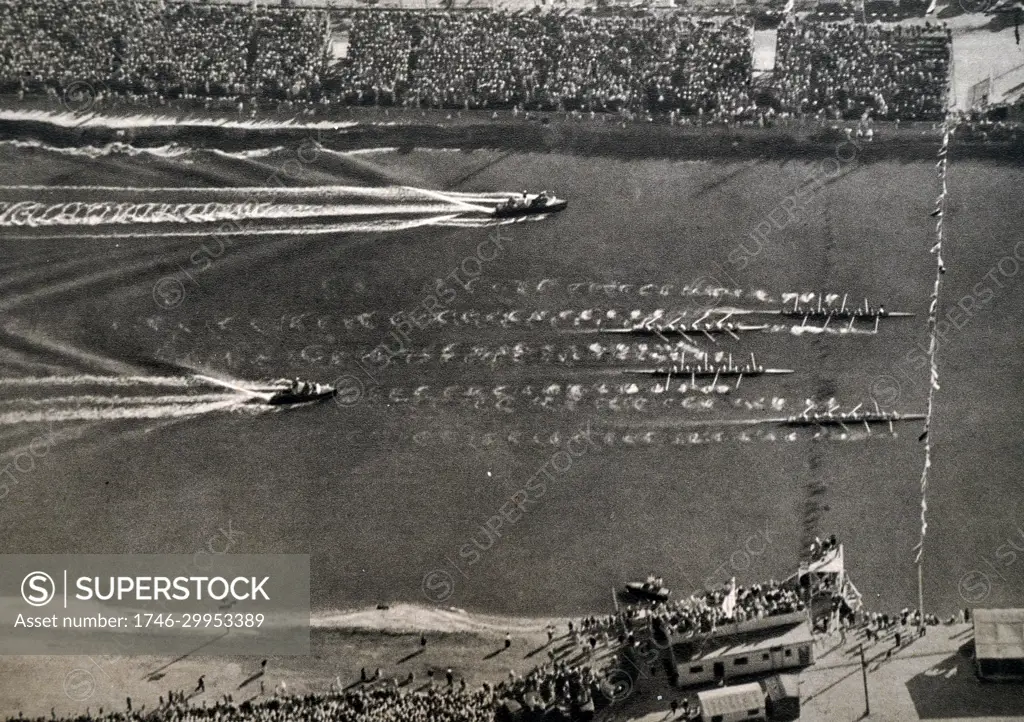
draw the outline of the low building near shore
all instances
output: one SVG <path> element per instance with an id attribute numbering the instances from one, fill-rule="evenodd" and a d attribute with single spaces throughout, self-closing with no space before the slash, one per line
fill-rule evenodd
<path id="1" fill-rule="evenodd" d="M 977 675 L 981 680 L 1004 681 L 1024 681 L 1024 609 L 974 609 L 973 614 L 975 645 L 975 659 Z"/>
<path id="2" fill-rule="evenodd" d="M 749 678 L 803 668 L 813 664 L 813 636 L 805 614 L 803 621 L 785 626 L 778 626 L 737 636 L 701 638 L 669 646 L 671 668 L 675 671 L 673 682 L 680 688 L 724 682 L 738 678 Z"/>
<path id="3" fill-rule="evenodd" d="M 700 692 L 696 694 L 702 722 L 741 722 L 745 720 L 766 720 L 765 694 L 761 686 L 755 683 L 719 688 Z"/>
<path id="4" fill-rule="evenodd" d="M 779 674 L 759 681 L 766 694 L 766 711 L 768 719 L 774 722 L 788 722 L 799 719 L 801 715 L 801 706 L 799 682 L 799 677 L 794 674 Z"/>
<path id="5" fill-rule="evenodd" d="M 702 691 L 696 694 L 701 722 L 739 722 L 743 720 L 767 720 L 771 722 L 792 722 L 800 717 L 799 683 L 796 675 L 781 674 L 754 682 Z"/>

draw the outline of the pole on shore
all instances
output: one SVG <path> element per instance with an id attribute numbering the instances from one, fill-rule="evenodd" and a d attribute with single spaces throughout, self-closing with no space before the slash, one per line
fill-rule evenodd
<path id="1" fill-rule="evenodd" d="M 919 600 L 918 611 L 920 615 L 919 622 L 919 635 L 924 626 L 924 616 L 923 593 L 923 552 L 918 561 L 918 596 Z"/>
<path id="2" fill-rule="evenodd" d="M 866 665 L 863 642 L 862 644 L 861 642 L 859 651 L 862 670 L 862 675 L 865 700 L 865 712 L 864 716 L 866 717 L 870 716 L 870 708 L 866 670 Z"/>
<path id="3" fill-rule="evenodd" d="M 614 610 L 617 615 L 619 611 L 617 597 L 614 585 L 611 589 L 612 596 L 614 609 Z"/>

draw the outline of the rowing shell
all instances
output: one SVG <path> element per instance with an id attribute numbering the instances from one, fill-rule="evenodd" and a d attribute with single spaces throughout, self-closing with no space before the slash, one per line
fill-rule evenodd
<path id="1" fill-rule="evenodd" d="M 798 416 L 770 419 L 765 420 L 765 423 L 779 423 L 789 425 L 805 426 L 816 425 L 820 426 L 868 423 L 885 423 L 899 421 L 923 420 L 927 418 L 926 414 L 870 415 L 855 416 L 824 416 L 819 418 Z"/>
<path id="2" fill-rule="evenodd" d="M 653 368 L 627 369 L 620 372 L 629 375 L 665 376 L 669 375 L 685 377 L 690 376 L 730 376 L 781 375 L 795 373 L 790 369 L 758 369 L 730 368 L 726 367 L 718 368 L 693 367 L 680 369 Z"/>
<path id="3" fill-rule="evenodd" d="M 758 331 L 767 329 L 769 324 L 717 326 L 713 324 L 705 327 L 648 327 L 604 328 L 598 329 L 599 333 L 622 334 L 649 334 L 653 335 L 664 334 L 675 334 L 679 335 L 707 333 L 726 333 L 738 331 Z"/>

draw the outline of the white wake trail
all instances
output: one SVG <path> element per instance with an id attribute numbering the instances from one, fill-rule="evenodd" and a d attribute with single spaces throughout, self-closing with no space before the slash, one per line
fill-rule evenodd
<path id="1" fill-rule="evenodd" d="M 19 411 L 0 413 L 0 426 L 33 423 L 138 419 L 166 419 L 192 416 L 225 410 L 242 405 L 244 402 L 236 397 L 231 400 L 208 403 L 176 404 L 156 404 L 137 406 L 115 407 L 86 407 L 71 409 L 49 409 L 37 411 Z"/>
<path id="2" fill-rule="evenodd" d="M 326 205 L 263 203 L 155 203 L 75 202 L 55 204 L 46 204 L 34 201 L 22 201 L 11 203 L 0 202 L 0 227 L 92 226 L 109 225 L 214 223 L 228 221 L 288 220 L 297 219 L 436 214 L 452 208 L 431 204 L 353 205 Z"/>
<path id="3" fill-rule="evenodd" d="M 145 127 L 166 127 L 170 126 L 263 129 L 311 129 L 334 130 L 349 128 L 359 125 L 359 121 L 322 121 L 304 122 L 297 119 L 281 120 L 231 120 L 220 118 L 186 117 L 172 115 L 140 114 L 116 116 L 93 113 L 57 112 L 38 110 L 2 109 L 0 113 L 0 120 L 11 121 L 34 121 L 48 123 L 59 127 L 130 129 Z"/>
<path id="4" fill-rule="evenodd" d="M 94 185 L 73 185 L 59 186 L 37 185 L 0 185 L 0 192 L 46 191 L 64 194 L 71 191 L 97 191 L 135 195 L 150 193 L 169 193 L 259 196 L 300 195 L 323 195 L 338 198 L 365 199 L 386 201 L 399 200 L 411 200 L 420 198 L 419 189 L 404 186 L 376 187 L 335 185 L 274 187 L 266 185 L 261 186 L 185 187 L 137 187 Z"/>
<path id="5" fill-rule="evenodd" d="M 0 377 L 0 387 L 7 386 L 22 386 L 26 387 L 41 386 L 53 387 L 86 385 L 91 386 L 131 387 L 144 385 L 174 387 L 182 388 L 195 385 L 194 381 L 188 377 L 159 377 L 75 375 L 71 376 L 22 377 Z"/>
<path id="6" fill-rule="evenodd" d="M 406 188 L 411 191 L 417 191 L 423 194 L 445 202 L 455 204 L 463 207 L 467 210 L 490 214 L 494 209 L 494 207 L 487 207 L 473 204 L 463 199 L 467 198 L 467 194 L 448 194 L 427 189 L 408 187 Z M 483 200 L 489 200 L 485 198 Z"/>
<path id="7" fill-rule="evenodd" d="M 240 236 L 255 237 L 289 235 L 302 236 L 333 234 L 383 233 L 415 229 L 424 226 L 445 226 L 458 217 L 458 214 L 434 216 L 412 220 L 404 220 L 400 219 L 333 224 L 230 230 L 219 230 L 218 234 L 224 236 Z M 175 237 L 192 238 L 205 235 L 209 230 L 198 229 L 185 231 L 119 232 L 76 234 L 72 238 L 89 240 L 93 239 L 105 240 L 171 238 Z M 5 235 L 7 239 L 22 241 L 68 240 L 68 235 Z M 484 218 L 478 225 L 486 225 Z"/>
<path id="8" fill-rule="evenodd" d="M 156 405 L 187 404 L 195 404 L 203 402 L 237 402 L 241 399 L 238 394 L 205 394 L 201 396 L 187 395 L 139 396 L 117 396 L 87 395 L 54 397 L 39 399 L 17 399 L 0 401 L 0 405 L 9 406 L 37 406 L 41 407 L 72 406 L 103 406 L 110 407 Z"/>

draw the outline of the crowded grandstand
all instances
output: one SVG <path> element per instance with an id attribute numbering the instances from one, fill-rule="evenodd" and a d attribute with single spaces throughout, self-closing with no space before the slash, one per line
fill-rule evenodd
<path id="1" fill-rule="evenodd" d="M 790 17 L 779 29 L 775 70 L 766 83 L 755 83 L 752 22 L 741 15 L 712 19 L 677 12 L 604 14 L 480 11 L 353 10 L 342 14 L 346 53 L 334 58 L 331 48 L 339 14 L 320 9 L 162 2 L 158 0 L 28 0 L 6 3 L 0 17 L 0 94 L 63 99 L 83 85 L 98 95 L 94 109 L 108 103 L 199 101 L 254 106 L 281 102 L 321 112 L 348 106 L 519 113 L 638 114 L 651 119 L 708 123 L 770 122 L 775 117 L 804 116 L 826 118 L 939 121 L 946 112 L 952 41 L 948 28 L 934 24 L 888 27 L 851 23 L 815 23 Z M 664 604 L 626 607 L 606 617 L 591 616 L 569 625 L 560 647 L 549 637 L 547 661 L 528 673 L 474 690 L 452 680 L 418 689 L 414 680 L 371 679 L 319 694 L 290 695 L 284 690 L 242 702 L 227 699 L 200 705 L 186 695 L 164 698 L 155 708 L 87 713 L 82 720 L 222 720 L 359 720 L 363 722 L 492 721 L 504 706 L 527 706 L 573 717 L 611 703 L 616 696 L 609 680 L 651 618 L 665 634 L 699 637 L 726 625 L 802 612 L 808 607 L 800 589 L 770 580 L 762 584 L 729 584 Z M 900 638 L 897 629 L 922 620 L 904 609 L 901 614 L 860 616 L 857 623 L 866 641 Z"/>
<path id="2" fill-rule="evenodd" d="M 676 12 L 606 13 L 368 10 L 334 11 L 306 8 L 174 3 L 146 0 L 126 4 L 107 0 L 32 0 L 7 5 L 0 17 L 0 92 L 19 96 L 45 95 L 60 98 L 84 86 L 99 96 L 96 102 L 164 102 L 199 100 L 265 106 L 280 102 L 328 112 L 333 105 L 527 112 L 614 113 L 661 119 L 695 118 L 702 123 L 768 122 L 777 117 L 872 118 L 934 121 L 943 118 L 949 81 L 951 34 L 943 25 L 886 26 L 851 23 L 819 23 L 791 18 L 778 30 L 777 65 L 768 82 L 755 83 L 753 64 L 753 20 L 740 14 L 712 19 Z M 337 56 L 332 51 L 334 37 L 343 36 L 346 50 Z"/>
<path id="3" fill-rule="evenodd" d="M 250 681 L 259 679 L 260 693 L 240 701 L 227 694 L 208 699 L 203 677 L 195 690 L 170 690 L 152 709 L 135 708 L 128 698 L 125 710 L 89 711 L 75 718 L 84 722 L 146 722 L 215 720 L 219 722 L 285 722 L 291 720 L 328 720 L 368 722 L 478 722 L 525 717 L 512 711 L 529 711 L 539 719 L 583 720 L 620 699 L 625 675 L 634 677 L 657 658 L 656 650 L 678 641 L 707 639 L 716 634 L 742 635 L 733 624 L 796 613 L 811 614 L 808 606 L 820 593 L 833 602 L 825 607 L 821 635 L 850 635 L 868 645 L 893 643 L 896 649 L 929 626 L 941 624 L 937 617 L 906 609 L 896 614 L 868 613 L 857 604 L 857 614 L 841 614 L 841 595 L 836 585 L 818 592 L 802 583 L 800 573 L 785 581 L 741 586 L 734 579 L 710 591 L 704 590 L 678 600 L 624 606 L 611 614 L 570 621 L 560 630 L 547 626 L 546 660 L 522 676 L 511 670 L 506 679 L 471 689 L 448 668 L 442 680 L 429 668 L 425 680 L 411 671 L 404 678 L 388 677 L 378 668 L 372 675 L 364 668 L 360 679 L 349 684 L 339 678 L 325 692 L 292 694 L 282 682 L 274 690 L 264 689 L 265 666 Z M 810 566 L 801 566 L 802 572 L 843 556 L 835 536 L 816 541 L 810 550 Z M 428 639 L 421 634 L 421 644 L 425 649 Z M 505 649 L 511 645 L 511 635 L 506 636 Z"/>

